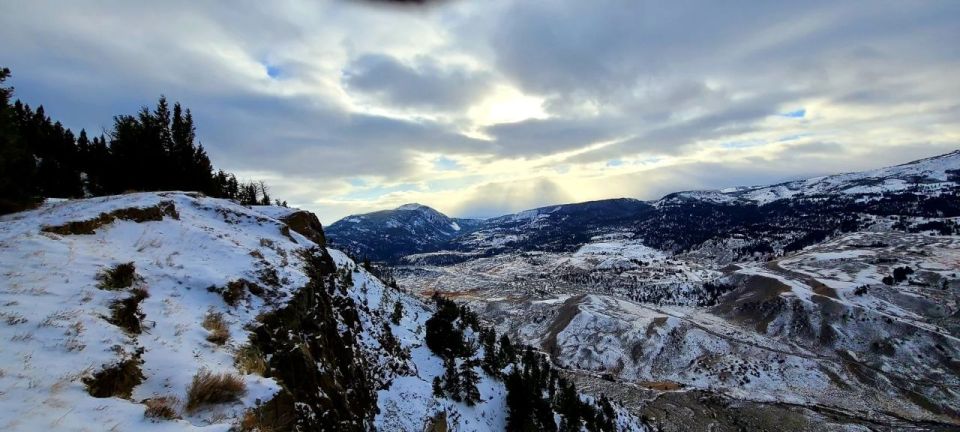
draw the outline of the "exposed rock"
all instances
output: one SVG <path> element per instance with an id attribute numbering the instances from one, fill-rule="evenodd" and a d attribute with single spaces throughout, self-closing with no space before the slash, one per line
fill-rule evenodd
<path id="1" fill-rule="evenodd" d="M 326 241 L 322 225 L 316 215 L 310 212 L 304 211 L 296 211 L 280 219 L 288 225 L 290 229 L 308 238 L 319 246 L 326 246 Z"/>

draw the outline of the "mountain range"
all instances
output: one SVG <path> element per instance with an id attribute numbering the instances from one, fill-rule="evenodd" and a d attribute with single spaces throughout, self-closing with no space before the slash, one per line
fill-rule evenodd
<path id="1" fill-rule="evenodd" d="M 738 258 L 756 251 L 793 251 L 824 237 L 837 230 L 854 231 L 860 226 L 856 214 L 924 216 L 960 216 L 960 203 L 956 198 L 960 185 L 960 154 L 959 150 L 947 154 L 871 171 L 834 175 L 773 185 L 672 193 L 654 202 L 623 198 L 542 207 L 484 220 L 451 218 L 425 205 L 407 204 L 396 209 L 349 216 L 333 223 L 326 230 L 332 243 L 358 257 L 394 263 L 409 255 L 447 251 L 443 259 L 458 260 L 458 256 L 491 255 L 504 252 L 522 250 L 570 251 L 586 243 L 592 236 L 609 231 L 626 230 L 643 237 L 647 245 L 670 251 L 683 251 L 738 234 L 748 235 L 756 240 L 739 246 L 734 255 Z"/>

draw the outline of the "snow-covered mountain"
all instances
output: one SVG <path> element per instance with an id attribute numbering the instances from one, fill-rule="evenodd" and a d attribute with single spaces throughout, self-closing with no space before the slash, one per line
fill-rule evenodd
<path id="1" fill-rule="evenodd" d="M 510 412 L 505 375 L 528 367 L 524 360 L 505 363 L 503 369 L 480 368 L 485 349 L 453 357 L 453 366 L 476 376 L 477 402 L 467 403 L 448 391 L 436 393 L 434 379 L 448 383 L 444 365 L 451 361 L 423 344 L 435 308 L 416 297 L 382 283 L 375 275 L 339 251 L 325 248 L 322 229 L 313 214 L 280 207 L 246 207 L 193 193 L 158 192 L 65 201 L 49 201 L 36 209 L 0 217 L 0 398 L 0 429 L 10 431 L 63 430 L 209 430 L 213 431 L 350 430 L 505 430 Z M 610 409 L 622 413 L 609 420 L 620 430 L 644 430 L 639 421 L 617 408 Z M 477 344 L 475 327 L 465 326 L 465 343 Z M 584 396 L 583 407 L 597 403 Z"/>
<path id="2" fill-rule="evenodd" d="M 439 250 L 405 256 L 393 271 L 400 285 L 430 295 L 438 292 L 469 305 L 480 317 L 504 332 L 550 353 L 552 362 L 572 374 L 583 387 L 612 397 L 660 430 L 932 430 L 955 430 L 960 424 L 960 380 L 960 260 L 960 152 L 892 167 L 763 187 L 672 194 L 584 229 L 555 216 L 566 206 L 555 206 L 487 221 L 471 233 L 454 238 Z"/>
<path id="3" fill-rule="evenodd" d="M 480 221 L 476 220 L 451 218 L 427 206 L 413 203 L 403 205 L 395 209 L 349 216 L 333 223 L 326 230 L 332 243 L 359 258 L 367 258 L 378 261 L 391 261 L 411 253 L 427 252 L 455 237 L 472 230 Z"/>
<path id="4" fill-rule="evenodd" d="M 663 197 L 658 203 L 679 199 L 688 199 L 708 201 L 719 203 L 746 202 L 762 205 L 783 199 L 807 197 L 849 196 L 862 200 L 875 199 L 885 194 L 898 193 L 914 193 L 926 195 L 936 195 L 955 190 L 960 179 L 960 150 L 946 154 L 914 161 L 899 165 L 861 172 L 833 175 L 764 186 L 742 187 L 711 191 L 696 191 L 680 192 Z"/>

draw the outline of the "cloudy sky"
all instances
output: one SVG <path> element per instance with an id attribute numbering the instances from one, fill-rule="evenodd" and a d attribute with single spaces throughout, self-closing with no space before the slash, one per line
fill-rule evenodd
<path id="1" fill-rule="evenodd" d="M 348 214 L 419 202 L 456 216 L 490 216 L 548 204 L 625 196 L 650 200 L 676 190 L 766 183 L 895 164 L 960 148 L 960 2 L 956 1 L 609 1 L 446 1 L 428 8 L 385 8 L 349 1 L 156 1 L 4 1 L 0 18 L 0 65 L 12 68 L 16 95 L 75 129 L 98 131 L 110 126 L 112 115 L 131 112 L 164 94 L 194 110 L 199 135 L 217 167 L 269 182 L 274 195 L 317 212 L 326 224 Z"/>

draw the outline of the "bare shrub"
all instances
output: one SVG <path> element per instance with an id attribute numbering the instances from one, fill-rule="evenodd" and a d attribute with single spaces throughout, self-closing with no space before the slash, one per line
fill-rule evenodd
<path id="1" fill-rule="evenodd" d="M 235 401 L 246 392 L 246 387 L 243 379 L 239 376 L 228 373 L 216 374 L 209 371 L 210 370 L 203 369 L 194 376 L 192 382 L 187 391 L 187 400 L 186 409 L 189 413 L 203 406 Z"/>

